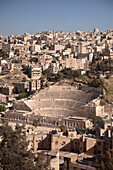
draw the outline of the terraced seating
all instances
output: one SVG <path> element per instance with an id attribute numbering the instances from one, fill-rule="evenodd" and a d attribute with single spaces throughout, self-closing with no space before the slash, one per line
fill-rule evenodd
<path id="1" fill-rule="evenodd" d="M 72 108 L 74 111 L 78 110 L 78 108 L 79 108 L 84 105 L 78 102 L 75 102 Z"/>
<path id="2" fill-rule="evenodd" d="M 33 100 L 30 100 L 25 102 L 32 111 L 33 108 L 33 110 L 37 115 L 46 116 L 60 117 L 83 114 L 84 110 L 84 105 L 88 103 L 92 100 L 98 97 L 99 96 L 97 93 L 79 90 L 63 90 L 59 89 L 57 90 L 53 90 L 49 89 L 49 90 L 42 91 L 37 94 L 33 97 Z M 86 112 L 88 112 L 88 110 L 86 107 Z"/>
<path id="3" fill-rule="evenodd" d="M 45 93 L 43 92 L 44 93 L 40 93 L 33 97 L 35 98 L 32 99 L 44 99 L 45 97 Z"/>
<path id="4" fill-rule="evenodd" d="M 49 91 L 44 92 L 46 93 L 42 92 L 38 94 L 32 99 L 40 99 L 38 100 L 45 99 L 70 99 L 83 102 L 88 102 L 92 100 L 93 100 L 93 99 L 98 97 L 98 94 L 94 93 L 88 93 L 87 91 L 87 93 L 83 91 L 79 90 L 71 91 L 68 90 L 68 91 L 63 90 L 65 91 L 57 90 L 59 91 L 53 91 L 47 90 Z"/>
<path id="5" fill-rule="evenodd" d="M 61 97 L 61 91 L 54 91 L 54 99 L 60 99 Z"/>
<path id="6" fill-rule="evenodd" d="M 49 91 L 45 93 L 45 99 L 50 99 L 54 98 L 54 92 L 52 91 L 53 92 L 50 91 L 49 93 Z"/>
<path id="7" fill-rule="evenodd" d="M 72 109 L 74 104 L 74 101 L 65 101 L 65 108 L 70 109 Z"/>
<path id="8" fill-rule="evenodd" d="M 65 108 L 65 102 L 61 100 L 55 100 L 54 103 L 54 108 Z"/>
<path id="9" fill-rule="evenodd" d="M 57 109 L 59 108 L 55 109 L 57 108 L 53 109 L 51 107 L 51 109 L 37 110 L 36 109 L 35 114 L 40 115 L 51 117 L 51 116 L 54 117 L 60 117 L 60 118 L 64 116 L 68 116 L 70 111 L 71 112 L 73 112 L 69 110 Z"/>
<path id="10" fill-rule="evenodd" d="M 75 99 L 76 101 L 85 102 L 84 100 L 87 94 L 79 90 L 76 94 L 75 97 Z"/>
<path id="11" fill-rule="evenodd" d="M 43 100 L 45 101 L 40 101 L 36 102 L 37 107 L 39 108 L 43 108 L 46 107 L 44 108 L 49 107 L 53 107 L 53 104 L 54 106 L 52 99 L 51 101 L 49 100 Z"/>

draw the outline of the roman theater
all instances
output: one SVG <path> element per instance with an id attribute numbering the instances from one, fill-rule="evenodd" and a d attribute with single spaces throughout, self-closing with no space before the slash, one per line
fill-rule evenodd
<path id="1" fill-rule="evenodd" d="M 99 116 L 102 114 L 103 114 L 103 108 L 104 107 L 100 106 L 99 94 L 100 95 L 97 91 L 91 90 L 79 90 L 75 87 L 67 85 L 68 86 L 62 86 L 58 85 L 56 86 L 49 86 L 48 88 L 41 90 L 36 94 L 29 100 L 25 100 L 24 102 L 32 111 L 34 115 L 39 116 L 51 117 L 60 118 L 64 118 L 68 116 L 72 116 L 89 117 L 94 115 Z"/>

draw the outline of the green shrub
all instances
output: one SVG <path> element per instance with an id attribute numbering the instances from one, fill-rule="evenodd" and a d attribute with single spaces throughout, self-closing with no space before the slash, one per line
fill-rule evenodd
<path id="1" fill-rule="evenodd" d="M 104 83 L 103 80 L 96 78 L 97 79 L 93 79 L 90 83 L 89 85 L 92 87 L 96 87 L 96 88 L 100 87 L 104 87 Z"/>
<path id="2" fill-rule="evenodd" d="M 93 116 L 91 117 L 93 124 L 103 123 L 103 121 L 101 117 L 99 116 Z"/>
<path id="3" fill-rule="evenodd" d="M 22 93 L 20 93 L 17 98 L 18 99 L 27 98 L 28 97 L 28 93 L 24 92 Z"/>
<path id="4" fill-rule="evenodd" d="M 9 102 L 11 105 L 12 101 L 13 100 L 8 100 L 8 104 Z"/>
<path id="5" fill-rule="evenodd" d="M 35 57 L 32 58 L 28 61 L 32 63 L 33 62 L 38 62 L 38 59 Z"/>
<path id="6" fill-rule="evenodd" d="M 4 112 L 6 109 L 6 107 L 2 105 L 0 105 L 0 112 Z"/>
<path id="7" fill-rule="evenodd" d="M 104 100 L 101 100 L 100 103 L 101 106 L 104 106 L 106 104 Z"/>

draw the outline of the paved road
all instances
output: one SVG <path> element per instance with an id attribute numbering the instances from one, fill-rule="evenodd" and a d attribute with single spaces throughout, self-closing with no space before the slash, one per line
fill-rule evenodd
<path id="1" fill-rule="evenodd" d="M 32 123 L 33 122 L 28 122 L 19 120 L 15 120 L 7 118 L 2 118 L 2 120 L 7 120 L 9 125 L 13 127 L 13 129 L 18 122 L 19 125 L 23 125 L 24 123 L 25 127 L 33 126 Z M 47 125 L 43 125 L 41 126 L 37 126 L 37 129 L 41 131 L 46 130 L 50 131 L 53 130 L 60 130 L 60 128 L 56 127 L 52 126 L 54 127 Z"/>

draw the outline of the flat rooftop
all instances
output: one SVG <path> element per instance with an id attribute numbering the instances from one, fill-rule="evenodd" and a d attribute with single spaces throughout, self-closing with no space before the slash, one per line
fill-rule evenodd
<path id="1" fill-rule="evenodd" d="M 70 117 L 70 116 L 63 119 L 77 120 L 87 120 L 89 118 L 84 117 L 80 117 L 78 116 Z"/>

